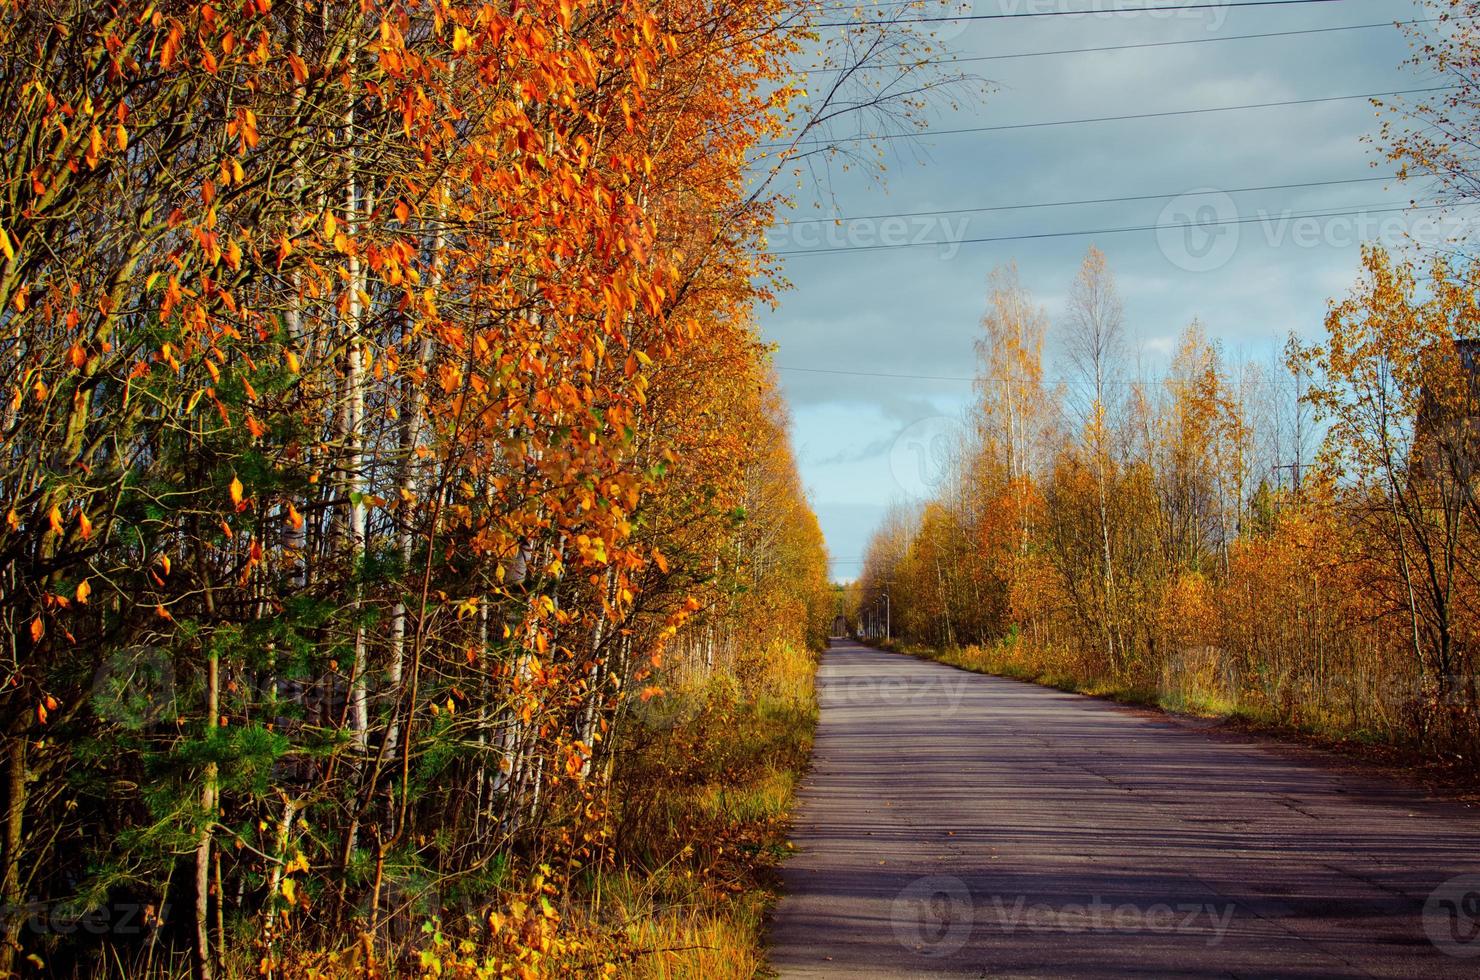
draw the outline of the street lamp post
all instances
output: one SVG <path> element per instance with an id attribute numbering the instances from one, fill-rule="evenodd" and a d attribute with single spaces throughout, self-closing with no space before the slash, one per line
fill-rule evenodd
<path id="1" fill-rule="evenodd" d="M 885 606 L 885 637 L 886 641 L 892 639 L 891 622 L 891 603 L 889 594 L 886 591 L 882 596 Z"/>

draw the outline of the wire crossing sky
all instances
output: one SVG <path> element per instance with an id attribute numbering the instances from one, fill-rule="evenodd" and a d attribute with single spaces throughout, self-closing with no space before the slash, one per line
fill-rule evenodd
<path id="1" fill-rule="evenodd" d="M 1361 30 L 1391 30 L 1396 26 L 1436 23 L 1441 18 L 1421 18 L 1402 21 L 1383 21 L 1286 31 L 1220 36 L 1090 47 L 1083 47 L 964 57 L 947 57 L 894 63 L 888 67 L 904 68 L 921 67 L 927 65 L 953 65 L 1015 59 L 1062 56 L 1079 54 L 1168 47 L 1187 45 L 1297 36 Z M 802 70 L 805 75 L 835 73 L 843 69 L 815 66 Z"/>
<path id="2" fill-rule="evenodd" d="M 929 16 L 925 15 L 893 16 L 882 14 L 877 18 L 863 18 L 820 23 L 818 27 L 840 27 L 863 26 L 882 21 L 895 24 L 917 24 L 990 21 L 1025 20 L 1034 18 L 1081 17 L 1105 14 L 1140 14 L 1155 15 L 1159 13 L 1211 11 L 1216 8 L 1246 8 L 1291 7 L 1302 5 L 1329 5 L 1353 2 L 1353 0 L 1227 0 L 1215 0 L 1215 2 L 1149 5 L 1125 4 L 1109 8 L 1084 5 L 1069 9 L 958 15 Z"/>
<path id="3" fill-rule="evenodd" d="M 1148 119 L 1279 108 L 1410 95 L 1422 95 L 1454 90 L 1455 86 L 1429 86 L 1418 88 L 1328 96 L 1268 102 L 1210 106 L 1081 118 L 1038 120 L 1024 122 L 950 129 L 928 129 L 912 132 L 868 134 L 838 138 L 823 138 L 798 141 L 794 144 L 765 144 L 772 147 L 789 145 L 810 146 L 894 140 L 929 140 L 936 137 L 988 133 L 1016 130 Z"/>
<path id="4" fill-rule="evenodd" d="M 1432 11 L 1410 0 L 1271 0 L 1243 3 L 1037 3 L 1030 0 L 977 0 L 950 9 L 963 17 L 938 18 L 892 4 L 840 9 L 836 23 L 915 18 L 949 41 L 933 62 L 968 67 L 993 85 L 984 100 L 929 111 L 924 134 L 849 132 L 833 135 L 876 142 L 888 165 L 882 184 L 861 170 L 831 170 L 825 189 L 805 188 L 792 211 L 779 215 L 771 241 L 793 286 L 762 319 L 793 412 L 800 467 L 834 556 L 834 575 L 852 577 L 867 536 L 892 503 L 915 503 L 924 491 L 909 448 L 950 434 L 974 398 L 975 348 L 991 270 L 1012 263 L 1053 324 L 1062 321 L 1065 295 L 1090 244 L 1105 251 L 1121 292 L 1137 364 L 1152 374 L 1165 363 L 1178 332 L 1196 318 L 1231 358 L 1272 364 L 1287 334 L 1319 335 L 1328 299 L 1342 296 L 1356 279 L 1361 241 L 1446 243 L 1464 234 L 1473 216 L 1444 207 L 1421 176 L 1402 184 L 1366 138 L 1378 131 L 1374 95 L 1396 102 L 1441 97 L 1447 81 L 1404 68 L 1410 42 L 1394 22 L 1428 22 Z M 1066 377 L 1050 330 L 1047 371 Z"/>

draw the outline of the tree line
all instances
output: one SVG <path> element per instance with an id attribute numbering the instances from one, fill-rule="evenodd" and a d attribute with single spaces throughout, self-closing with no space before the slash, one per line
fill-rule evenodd
<path id="1" fill-rule="evenodd" d="M 979 343 L 978 397 L 933 500 L 895 510 L 871 541 L 857 592 L 861 609 L 892 598 L 894 632 L 908 641 L 969 651 L 982 666 L 1085 687 L 1126 690 L 1167 703 L 1409 743 L 1460 760 L 1472 759 L 1480 733 L 1476 643 L 1480 626 L 1480 510 L 1476 506 L 1476 465 L 1480 458 L 1480 272 L 1466 240 L 1429 243 L 1406 257 L 1369 244 L 1351 293 L 1331 303 L 1320 337 L 1290 336 L 1280 354 L 1264 362 L 1233 359 L 1195 322 L 1181 331 L 1164 370 L 1152 370 L 1134 344 L 1106 257 L 1092 246 L 1075 276 L 1063 314 L 1053 323 L 1008 266 L 992 275 Z M 1477 200 L 1475 146 L 1480 3 L 1433 0 L 1434 24 L 1410 25 L 1413 67 L 1442 74 L 1454 85 L 1419 101 L 1375 100 L 1387 119 L 1369 141 L 1411 183 L 1422 185 L 1459 214 Z M 1046 355 L 1064 368 L 1061 381 L 1046 379 Z"/>
<path id="2" fill-rule="evenodd" d="M 822 643 L 831 607 L 822 539 L 797 477 L 784 414 L 752 310 L 779 286 L 762 248 L 787 150 L 763 152 L 841 118 L 856 58 L 811 102 L 785 75 L 789 57 L 847 49 L 852 30 L 824 42 L 809 27 L 826 8 L 783 0 L 683 5 L 616 0 L 518 0 L 512 3 L 6 0 L 0 13 L 0 646 L 4 803 L 0 819 L 0 971 L 224 974 L 242 964 L 267 977 L 395 967 L 420 941 L 414 929 L 452 905 L 477 911 L 478 975 L 560 973 L 561 918 L 550 898 L 614 857 L 612 807 L 644 791 L 618 765 L 676 670 L 723 672 L 777 643 L 795 650 Z M 32 929 L 36 918 L 73 924 L 127 905 L 140 930 Z M 894 64 L 904 31 L 877 29 L 869 53 Z M 922 88 L 857 104 L 907 114 Z"/>
<path id="3" fill-rule="evenodd" d="M 1332 306 L 1325 342 L 1305 344 L 1293 338 L 1275 363 L 1234 362 L 1195 323 L 1183 330 L 1162 376 L 1136 369 L 1120 303 L 1104 255 L 1092 248 L 1074 282 L 1065 316 L 1054 326 L 1008 267 L 994 276 L 980 342 L 979 396 L 935 498 L 914 510 L 896 510 L 870 543 L 859 592 L 864 607 L 888 593 L 896 636 L 938 647 L 988 647 L 998 666 L 1089 684 L 1097 681 L 1154 694 L 1188 706 L 1250 712 L 1293 724 L 1372 732 L 1467 754 L 1475 736 L 1475 549 L 1480 537 L 1473 504 L 1480 383 L 1475 373 L 1475 269 L 1453 273 L 1440 261 L 1425 279 L 1377 249 L 1367 251 L 1364 278 L 1348 299 Z M 1070 376 L 1057 384 L 1044 380 L 1044 351 L 1054 334 Z"/>

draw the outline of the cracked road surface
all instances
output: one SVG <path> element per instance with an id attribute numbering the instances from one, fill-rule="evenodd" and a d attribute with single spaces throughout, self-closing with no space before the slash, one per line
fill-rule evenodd
<path id="1" fill-rule="evenodd" d="M 1251 738 L 1217 734 L 1104 702 L 835 641 L 820 671 L 821 715 L 811 773 L 804 782 L 793 840 L 800 852 L 783 866 L 785 892 L 773 920 L 771 964 L 783 978 L 1216 976 L 1225 977 L 1480 977 L 1480 816 L 1458 804 L 1428 800 L 1417 789 L 1328 765 L 1313 753 Z"/>

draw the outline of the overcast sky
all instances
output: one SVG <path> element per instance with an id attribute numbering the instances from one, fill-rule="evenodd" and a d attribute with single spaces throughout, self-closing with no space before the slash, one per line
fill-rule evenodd
<path id="1" fill-rule="evenodd" d="M 1165 356 L 1178 332 L 1196 317 L 1229 354 L 1266 360 L 1290 331 L 1319 336 L 1327 299 L 1343 294 L 1357 277 L 1362 238 L 1396 239 L 1422 215 L 1387 214 L 1425 191 L 1376 181 L 1242 193 L 1242 188 L 1364 178 L 1392 172 L 1360 138 L 1377 130 L 1375 109 L 1357 99 L 1285 107 L 920 137 L 890 158 L 885 187 L 859 174 L 833 175 L 830 202 L 843 215 L 879 215 L 1153 195 L 1162 199 L 858 222 L 844 228 L 794 227 L 776 238 L 779 248 L 811 250 L 784 260 L 793 288 L 761 319 L 764 336 L 780 345 L 775 360 L 794 419 L 794 439 L 803 478 L 826 535 L 836 578 L 854 578 L 868 537 L 891 502 L 928 495 L 930 479 L 920 449 L 970 405 L 972 388 L 970 379 L 989 273 L 1016 260 L 1023 282 L 1058 324 L 1070 284 L 1090 243 L 1106 252 L 1124 301 L 1128 332 L 1151 363 Z M 955 129 L 1347 96 L 1435 85 L 1435 80 L 1403 67 L 1409 42 L 1389 27 L 979 62 L 970 65 L 996 88 L 975 105 L 932 111 L 931 129 Z M 972 57 L 1363 25 L 1425 15 L 1411 0 L 1344 0 L 1290 6 L 981 21 L 945 25 L 957 57 Z M 1135 0 L 973 0 L 974 14 L 1132 6 Z M 916 248 L 867 250 L 858 246 L 918 238 L 954 241 L 1151 226 L 1153 230 Z M 1365 209 L 1367 215 L 1298 221 L 1282 215 Z M 1253 218 L 1253 222 L 1186 228 L 1166 226 Z M 842 243 L 848 251 L 815 252 Z"/>

